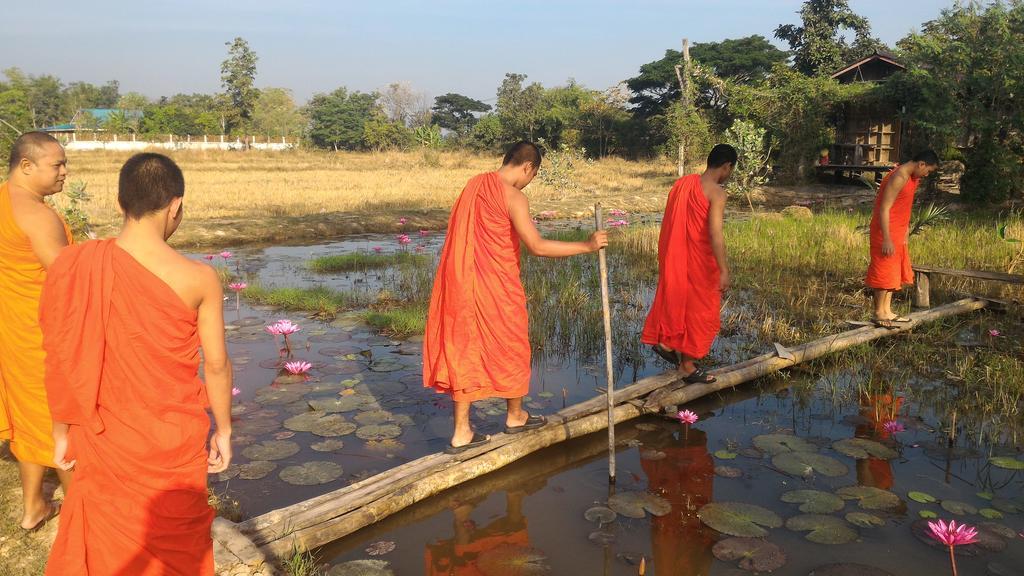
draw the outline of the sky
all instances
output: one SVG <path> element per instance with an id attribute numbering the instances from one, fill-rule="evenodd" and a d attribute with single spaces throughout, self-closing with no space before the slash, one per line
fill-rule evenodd
<path id="1" fill-rule="evenodd" d="M 253 0 L 231 2 L 222 0 L 44 0 L 40 2 L 13 2 L 4 9 L 6 23 L 0 32 L 0 70 L 15 66 L 32 75 L 53 74 L 65 82 L 120 80 L 121 92 L 136 91 L 151 97 L 180 93 L 220 91 L 220 63 L 226 58 L 226 43 L 238 35 L 246 39 L 258 56 L 256 85 L 288 87 L 301 103 L 314 94 L 345 86 L 351 90 L 370 91 L 403 81 L 431 97 L 453 91 L 492 103 L 505 72 L 522 73 L 546 86 L 563 85 L 570 77 L 590 88 L 605 89 L 636 74 L 640 65 L 661 58 L 667 48 L 679 49 L 683 36 L 698 43 L 759 34 L 770 39 L 777 24 L 797 22 L 801 0 L 524 0 L 497 2 L 490 0 Z M 850 8 L 869 19 L 874 34 L 890 45 L 935 16 L 954 0 L 849 0 Z"/>

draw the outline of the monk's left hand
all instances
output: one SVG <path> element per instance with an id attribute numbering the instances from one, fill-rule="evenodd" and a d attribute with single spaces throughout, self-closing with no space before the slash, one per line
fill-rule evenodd
<path id="1" fill-rule="evenodd" d="M 729 272 L 726 270 L 722 270 L 720 273 L 719 291 L 723 292 L 727 291 L 730 287 L 731 283 Z"/>
<path id="2" fill-rule="evenodd" d="M 219 431 L 214 433 L 210 440 L 210 448 L 208 460 L 208 473 L 220 473 L 227 469 L 231 461 L 232 455 L 232 451 L 230 437 L 230 433 L 223 433 Z"/>

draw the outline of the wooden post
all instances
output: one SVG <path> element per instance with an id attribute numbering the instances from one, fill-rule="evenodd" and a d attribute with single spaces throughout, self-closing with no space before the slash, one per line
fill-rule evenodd
<path id="1" fill-rule="evenodd" d="M 606 388 L 608 427 L 609 481 L 612 486 L 616 481 L 614 399 L 614 382 L 610 311 L 606 256 L 605 249 L 601 248 L 598 252 L 603 317 L 606 354 L 606 374 L 607 384 Z M 594 208 L 596 229 L 600 232 L 603 228 L 601 203 L 597 203 Z"/>
<path id="2" fill-rule="evenodd" d="M 915 271 L 915 283 L 912 301 L 913 307 L 918 308 L 930 308 L 930 278 L 928 272 Z"/>

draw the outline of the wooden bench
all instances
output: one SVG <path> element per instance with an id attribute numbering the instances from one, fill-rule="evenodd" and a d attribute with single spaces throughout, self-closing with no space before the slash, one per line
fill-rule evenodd
<path id="1" fill-rule="evenodd" d="M 990 271 L 961 270 L 921 266 L 913 266 L 915 278 L 915 287 L 913 297 L 913 306 L 917 308 L 930 308 L 930 276 L 933 274 L 1002 282 L 1012 284 L 1024 284 L 1024 276 Z"/>

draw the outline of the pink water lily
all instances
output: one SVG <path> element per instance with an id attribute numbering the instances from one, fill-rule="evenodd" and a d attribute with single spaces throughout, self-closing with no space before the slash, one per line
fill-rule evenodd
<path id="1" fill-rule="evenodd" d="M 219 254 L 221 258 L 225 259 L 225 260 L 230 258 L 233 256 L 232 252 L 228 251 L 224 251 Z"/>
<path id="2" fill-rule="evenodd" d="M 238 388 L 236 387 L 233 387 L 231 391 L 232 396 L 238 396 L 241 392 L 242 391 Z"/>
<path id="3" fill-rule="evenodd" d="M 887 432 L 891 434 L 903 432 L 905 431 L 904 425 L 898 421 L 894 420 L 889 420 L 891 421 L 886 421 L 883 425 L 883 429 Z"/>
<path id="4" fill-rule="evenodd" d="M 699 416 L 695 412 L 688 410 L 679 411 L 676 417 L 679 421 L 688 425 L 692 425 L 699 420 Z"/>
<path id="5" fill-rule="evenodd" d="M 951 566 L 953 576 L 958 575 L 954 552 L 954 547 L 960 545 L 968 545 L 977 542 L 977 528 L 963 524 L 958 525 L 955 520 L 951 520 L 948 524 L 940 519 L 934 522 L 929 521 L 928 526 L 930 531 L 929 536 L 948 547 Z"/>
<path id="6" fill-rule="evenodd" d="M 419 230 L 419 236 L 421 237 L 425 237 L 429 235 L 429 231 L 420 229 L 422 230 Z"/>
<path id="7" fill-rule="evenodd" d="M 206 254 L 208 255 L 204 255 L 203 258 L 209 261 L 212 261 L 215 257 L 215 255 L 211 254 Z"/>
<path id="8" fill-rule="evenodd" d="M 408 222 L 408 218 L 404 217 L 400 217 L 398 221 L 398 224 L 403 226 L 407 224 Z"/>
<path id="9" fill-rule="evenodd" d="M 279 334 L 287 336 L 295 333 L 301 330 L 300 326 L 287 319 L 281 319 L 276 322 L 275 325 L 279 331 Z"/>
<path id="10" fill-rule="evenodd" d="M 236 292 L 240 292 L 244 290 L 248 287 L 247 283 L 243 282 L 233 282 L 228 285 L 229 289 L 230 289 Z"/>
<path id="11" fill-rule="evenodd" d="M 410 243 L 411 243 L 411 238 L 406 234 L 401 234 L 396 237 L 400 245 L 406 245 Z"/>
<path id="12" fill-rule="evenodd" d="M 294 375 L 304 374 L 309 371 L 312 367 L 311 363 L 304 361 L 292 361 L 284 364 L 285 370 Z"/>
<path id="13" fill-rule="evenodd" d="M 619 217 L 624 216 L 628 213 L 626 211 L 619 209 L 612 209 L 608 211 L 608 215 Z"/>
<path id="14" fill-rule="evenodd" d="M 613 228 L 617 228 L 621 227 L 628 226 L 628 221 L 621 219 L 608 219 L 606 222 L 607 226 Z"/>
<path id="15" fill-rule="evenodd" d="M 1000 330 L 994 329 L 989 329 L 987 334 L 991 337 L 999 337 L 1001 334 Z"/>
<path id="16" fill-rule="evenodd" d="M 376 246 L 372 248 L 374 252 L 379 254 L 380 253 L 384 250 L 383 249 L 381 246 Z"/>

